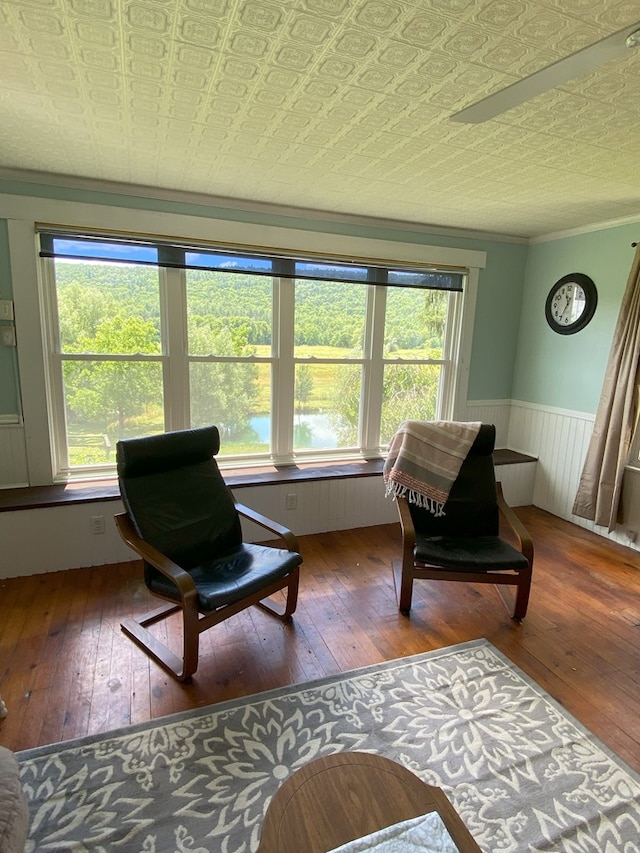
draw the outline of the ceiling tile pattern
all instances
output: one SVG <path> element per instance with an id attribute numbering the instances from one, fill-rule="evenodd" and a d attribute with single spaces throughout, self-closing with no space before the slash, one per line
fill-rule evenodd
<path id="1" fill-rule="evenodd" d="M 362 0 L 3 0 L 0 4 L 0 166 L 143 185 L 343 213 L 528 236 L 640 214 L 640 50 L 477 126 L 450 122 L 450 114 L 511 83 L 640 19 L 639 0 Z"/>

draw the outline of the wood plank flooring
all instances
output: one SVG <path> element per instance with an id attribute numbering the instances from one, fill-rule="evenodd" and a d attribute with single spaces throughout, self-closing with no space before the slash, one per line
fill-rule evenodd
<path id="1" fill-rule="evenodd" d="M 0 581 L 0 693 L 10 712 L 0 724 L 0 742 L 15 751 L 107 730 L 195 707 L 485 636 L 625 760 L 640 772 L 640 554 L 531 507 L 516 510 L 532 534 L 536 551 L 532 594 L 527 618 L 521 626 L 511 621 L 494 587 L 418 580 L 410 619 L 397 611 L 390 564 L 401 553 L 398 524 L 300 537 L 303 557 L 299 604 L 292 625 L 286 626 L 254 607 L 202 635 L 200 666 L 191 684 L 179 684 L 157 667 L 119 630 L 122 616 L 143 613 L 150 599 L 142 585 L 138 566 L 129 563 Z M 164 633 L 175 644 L 178 625 L 169 624 Z"/>

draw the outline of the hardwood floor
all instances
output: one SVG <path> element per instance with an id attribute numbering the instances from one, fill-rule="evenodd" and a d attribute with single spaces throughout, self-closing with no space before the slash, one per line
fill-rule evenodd
<path id="1" fill-rule="evenodd" d="M 404 617 L 397 611 L 390 566 L 401 550 L 398 524 L 300 537 L 303 559 L 299 604 L 293 624 L 286 626 L 253 607 L 202 635 L 200 666 L 191 684 L 181 685 L 162 672 L 118 628 L 122 616 L 144 612 L 149 599 L 136 566 L 122 564 L 0 581 L 0 695 L 8 706 L 8 716 L 0 722 L 0 742 L 15 751 L 116 728 L 194 707 L 485 636 L 628 763 L 640 772 L 640 555 L 530 506 L 516 510 L 532 534 L 536 551 L 532 594 L 527 618 L 521 626 L 511 621 L 494 587 L 416 581 L 411 618 Z"/>

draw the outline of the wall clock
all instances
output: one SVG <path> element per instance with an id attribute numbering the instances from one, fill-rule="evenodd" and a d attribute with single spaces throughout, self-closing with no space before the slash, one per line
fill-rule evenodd
<path id="1" fill-rule="evenodd" d="M 597 292 L 596 287 L 592 279 L 583 273 L 572 273 L 562 277 L 552 286 L 546 299 L 545 314 L 549 326 L 557 333 L 567 335 L 575 333 L 584 328 L 591 320 L 595 312 L 597 304 Z"/>

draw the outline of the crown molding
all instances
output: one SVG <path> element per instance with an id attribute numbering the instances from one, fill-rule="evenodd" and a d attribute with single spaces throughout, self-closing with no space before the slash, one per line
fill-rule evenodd
<path id="1" fill-rule="evenodd" d="M 533 245 L 534 244 L 572 237 L 627 225 L 632 225 L 640 222 L 640 212 L 639 214 L 592 224 L 556 232 L 552 232 L 545 235 L 530 238 L 528 242 Z M 640 240 L 640 233 L 637 238 Z"/>

